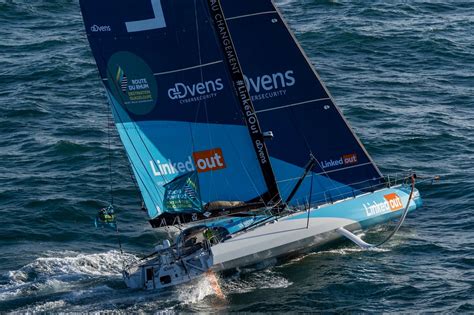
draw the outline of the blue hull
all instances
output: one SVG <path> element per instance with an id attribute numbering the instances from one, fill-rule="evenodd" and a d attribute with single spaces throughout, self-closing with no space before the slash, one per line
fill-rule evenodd
<path id="1" fill-rule="evenodd" d="M 229 239 L 212 247 L 214 259 L 213 270 L 224 270 L 253 265 L 269 259 L 279 258 L 304 252 L 312 251 L 342 237 L 336 230 L 340 228 L 344 228 L 350 231 L 365 229 L 400 217 L 407 205 L 411 188 L 405 185 L 381 190 L 313 208 L 308 215 L 307 211 L 298 212 L 267 224 L 241 232 L 237 232 Z M 422 202 L 419 192 L 415 190 L 409 204 L 410 212 L 422 206 Z M 250 224 L 249 218 L 239 221 L 234 219 L 235 227 Z M 227 222 L 226 227 L 231 229 L 232 223 Z"/>

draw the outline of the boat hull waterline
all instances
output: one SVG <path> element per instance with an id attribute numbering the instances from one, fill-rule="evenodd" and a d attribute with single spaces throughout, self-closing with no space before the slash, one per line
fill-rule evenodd
<path id="1" fill-rule="evenodd" d="M 313 208 L 309 211 L 301 211 L 278 219 L 257 227 L 235 234 L 230 238 L 211 246 L 207 249 L 200 249 L 190 257 L 185 257 L 199 263 L 189 266 L 180 260 L 163 267 L 160 257 L 142 264 L 124 272 L 124 278 L 128 287 L 136 289 L 157 289 L 184 283 L 200 277 L 211 271 L 218 272 L 251 266 L 270 260 L 295 255 L 299 253 L 311 251 L 343 237 L 337 230 L 343 228 L 349 231 L 363 230 L 376 225 L 387 222 L 400 217 L 407 204 L 410 193 L 410 186 L 391 187 Z M 410 212 L 422 206 L 422 200 L 417 189 L 415 189 L 408 208 Z M 166 281 L 163 282 L 163 271 L 166 275 Z M 152 272 L 148 271 L 151 267 Z"/>

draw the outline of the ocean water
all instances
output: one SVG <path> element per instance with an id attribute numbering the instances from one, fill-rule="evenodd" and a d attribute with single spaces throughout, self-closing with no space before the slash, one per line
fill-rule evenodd
<path id="1" fill-rule="evenodd" d="M 128 312 L 234 311 L 367 312 L 474 312 L 474 1 L 342 1 L 278 0 L 278 5 L 339 105 L 377 163 L 386 174 L 413 168 L 425 176 L 441 175 L 442 180 L 436 184 L 423 183 L 418 185 L 426 205 L 409 216 L 405 225 L 390 243 L 381 250 L 365 253 L 346 241 L 335 247 L 261 270 L 244 272 L 220 280 L 225 299 L 216 297 L 205 279 L 194 284 L 160 292 L 130 291 L 122 282 L 120 272 L 123 260 L 136 259 L 166 236 L 151 229 L 139 208 L 139 197 L 131 180 L 124 151 L 110 122 L 110 113 L 84 31 L 77 0 L 0 0 L 0 311 L 15 312 L 121 311 Z M 93 219 L 97 210 L 109 201 L 109 153 L 113 164 L 112 182 L 115 202 L 120 210 L 119 222 L 124 253 L 119 252 L 117 234 L 93 228 Z M 393 227 L 381 226 L 368 231 L 365 237 L 372 240 L 383 237 Z"/>

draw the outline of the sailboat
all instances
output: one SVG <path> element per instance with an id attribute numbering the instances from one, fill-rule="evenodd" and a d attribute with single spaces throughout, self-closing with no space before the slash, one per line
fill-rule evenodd
<path id="1" fill-rule="evenodd" d="M 344 236 L 361 245 L 365 243 L 353 232 L 395 219 L 423 205 L 420 194 L 410 181 L 395 184 L 384 177 L 344 117 L 274 4 L 271 0 L 79 0 L 87 35 L 112 111 L 115 122 L 148 213 L 150 224 L 155 228 L 179 227 L 180 231 L 176 237 L 156 246 L 153 253 L 137 263 L 129 266 L 123 272 L 125 281 L 130 288 L 158 289 L 187 282 L 207 274 L 254 265 L 269 259 L 277 259 L 316 249 Z"/>

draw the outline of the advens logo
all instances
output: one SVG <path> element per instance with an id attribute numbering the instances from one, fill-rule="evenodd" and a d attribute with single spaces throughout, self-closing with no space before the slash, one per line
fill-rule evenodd
<path id="1" fill-rule="evenodd" d="M 288 70 L 284 72 L 278 72 L 270 74 L 266 74 L 255 77 L 250 77 L 244 76 L 245 83 L 251 95 L 253 101 L 262 100 L 286 95 L 287 90 L 285 89 L 288 87 L 294 86 L 296 82 L 293 70 Z"/>
<path id="2" fill-rule="evenodd" d="M 253 101 L 263 100 L 286 95 L 288 87 L 293 87 L 296 83 L 293 70 L 289 70 L 282 72 L 277 72 L 270 74 L 265 74 L 253 77 L 244 76 L 244 81 Z M 191 84 L 187 84 L 180 82 L 175 84 L 168 91 L 168 97 L 172 100 L 176 100 L 180 102 L 180 104 L 196 102 L 216 97 L 218 92 L 224 90 L 224 85 L 222 77 L 217 79 L 208 81 Z"/>
<path id="3" fill-rule="evenodd" d="M 215 97 L 217 96 L 217 92 L 223 90 L 224 86 L 221 78 L 204 82 L 197 83 L 189 85 L 182 83 L 176 83 L 173 87 L 168 90 L 168 97 L 172 100 L 179 100 L 180 104 L 187 103 L 196 102 Z"/>
<path id="4" fill-rule="evenodd" d="M 107 25 L 100 25 L 102 26 L 96 25 L 92 25 L 90 28 L 92 32 L 111 32 L 111 26 Z"/>
<path id="5" fill-rule="evenodd" d="M 395 211 L 399 210 L 403 208 L 403 203 L 400 197 L 395 193 L 389 194 L 384 196 L 385 201 L 380 203 L 374 201 L 371 205 L 370 203 L 363 204 L 365 210 L 368 217 L 383 213 L 386 213 L 391 211 Z"/>

